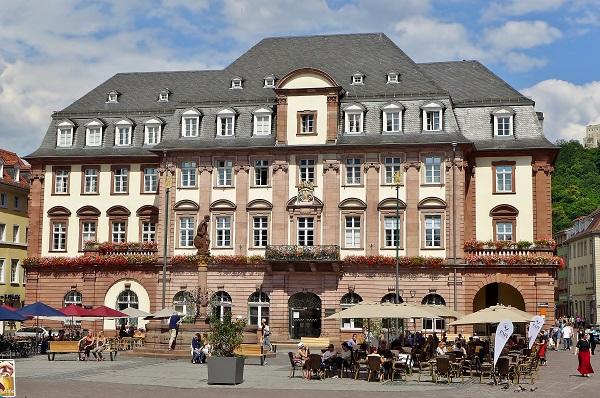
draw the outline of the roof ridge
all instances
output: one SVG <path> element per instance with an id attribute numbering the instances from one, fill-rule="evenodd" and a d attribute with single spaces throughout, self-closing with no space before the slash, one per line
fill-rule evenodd
<path id="1" fill-rule="evenodd" d="M 113 76 L 126 75 L 132 75 L 155 74 L 161 74 L 184 73 L 192 73 L 215 72 L 224 72 L 224 69 L 208 69 L 204 70 L 176 70 L 154 71 L 148 71 L 126 72 L 118 72 Z"/>
<path id="2" fill-rule="evenodd" d="M 471 63 L 479 63 L 479 61 L 475 60 L 466 60 L 462 59 L 464 60 L 454 60 L 442 61 L 422 62 L 417 63 L 417 65 L 426 65 L 439 64 L 456 63 L 460 63 L 464 62 Z"/>
<path id="3" fill-rule="evenodd" d="M 272 36 L 264 37 L 261 41 L 267 40 L 280 39 L 308 38 L 327 37 L 331 37 L 354 36 L 373 36 L 377 35 L 387 37 L 387 35 L 383 32 L 361 32 L 359 33 L 344 33 L 322 34 L 295 35 L 287 36 Z"/>

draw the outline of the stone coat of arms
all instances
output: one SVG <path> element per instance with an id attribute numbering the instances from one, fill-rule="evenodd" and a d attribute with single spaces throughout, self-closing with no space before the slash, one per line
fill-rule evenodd
<path id="1" fill-rule="evenodd" d="M 299 185 L 298 186 L 298 202 L 313 202 L 314 198 L 314 186 L 312 182 L 310 181 L 301 181 Z"/>

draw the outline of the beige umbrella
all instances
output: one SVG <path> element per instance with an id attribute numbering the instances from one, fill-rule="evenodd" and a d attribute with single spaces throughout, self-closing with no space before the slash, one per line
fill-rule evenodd
<path id="1" fill-rule="evenodd" d="M 128 307 L 120 311 L 129 316 L 129 318 L 143 318 L 149 316 L 150 314 L 144 311 L 132 307 Z"/>
<path id="2" fill-rule="evenodd" d="M 399 304 L 387 303 L 363 302 L 329 316 L 326 319 L 359 318 L 368 319 L 391 318 L 398 318 L 402 319 L 413 318 L 436 318 L 436 315 L 422 306 L 403 303 Z"/>
<path id="3" fill-rule="evenodd" d="M 530 322 L 534 316 L 526 312 L 510 306 L 495 305 L 464 316 L 462 318 L 450 323 L 449 326 L 470 325 L 475 324 L 498 323 L 504 320 L 509 320 L 513 322 L 524 323 Z"/>
<path id="4" fill-rule="evenodd" d="M 182 315 L 172 307 L 168 307 L 160 310 L 145 317 L 144 319 L 148 320 L 149 319 L 167 319 L 171 317 L 171 315 L 177 314 Z"/>
<path id="5" fill-rule="evenodd" d="M 438 305 L 422 305 L 426 310 L 436 315 L 437 318 L 452 318 L 459 319 L 465 316 L 464 314 L 453 310 L 446 306 Z"/>

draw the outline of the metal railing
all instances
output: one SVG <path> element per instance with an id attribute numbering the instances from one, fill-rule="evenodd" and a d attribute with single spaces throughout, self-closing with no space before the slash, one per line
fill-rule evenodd
<path id="1" fill-rule="evenodd" d="M 340 247 L 336 245 L 300 246 L 301 245 L 270 245 L 266 247 L 265 254 L 265 259 L 269 261 L 340 261 Z"/>

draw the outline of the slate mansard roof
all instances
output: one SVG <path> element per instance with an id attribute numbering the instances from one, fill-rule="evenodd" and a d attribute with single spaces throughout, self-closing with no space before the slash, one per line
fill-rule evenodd
<path id="1" fill-rule="evenodd" d="M 478 149 L 492 149 L 554 148 L 552 144 L 545 139 L 531 99 L 525 97 L 477 61 L 465 61 L 416 64 L 383 33 L 265 38 L 222 70 L 131 73 L 118 73 L 64 109 L 52 115 L 52 121 L 39 149 L 26 158 L 59 157 L 133 156 L 156 156 L 154 150 L 181 149 L 275 147 L 274 125 L 270 136 L 252 137 L 252 110 L 265 106 L 276 109 L 274 88 L 264 88 L 264 77 L 274 76 L 277 81 L 292 71 L 308 67 L 325 71 L 342 87 L 341 104 L 355 102 L 367 107 L 365 134 L 358 136 L 338 135 L 337 145 L 417 144 L 430 143 L 471 143 Z M 490 117 L 489 110 L 499 106 L 518 107 L 520 123 L 515 126 L 515 136 L 508 139 L 495 139 L 489 133 Z M 424 134 L 419 126 L 419 106 L 430 100 L 442 102 L 446 107 L 443 133 Z M 401 134 L 381 135 L 380 105 L 393 101 L 401 103 L 406 107 L 405 130 Z M 180 137 L 181 113 L 190 106 L 200 110 L 202 117 L 199 137 L 188 139 Z M 234 109 L 238 114 L 236 121 L 236 136 L 232 138 L 215 137 L 216 113 L 226 107 Z M 114 146 L 114 123 L 126 117 L 133 121 L 133 145 L 125 148 Z M 161 143 L 152 148 L 143 144 L 144 121 L 159 117 L 163 122 Z M 95 118 L 103 122 L 103 145 L 99 147 L 85 147 L 85 124 Z M 56 146 L 57 125 L 66 119 L 75 124 L 73 147 L 61 148 Z M 351 78 L 359 70 L 364 76 L 364 84 L 351 84 Z M 242 78 L 243 89 L 231 89 L 231 79 Z M 399 73 L 399 83 L 387 83 L 387 73 Z M 118 93 L 118 103 L 107 103 L 107 94 L 114 91 Z M 159 93 L 165 90 L 169 91 L 169 101 L 158 101 Z M 343 126 L 341 111 L 339 126 Z"/>

